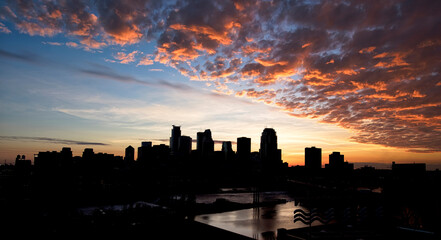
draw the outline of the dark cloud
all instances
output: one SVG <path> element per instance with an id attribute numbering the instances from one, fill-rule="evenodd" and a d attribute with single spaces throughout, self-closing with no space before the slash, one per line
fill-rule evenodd
<path id="1" fill-rule="evenodd" d="M 162 79 L 152 80 L 146 81 L 148 80 L 141 80 L 129 75 L 122 75 L 105 66 L 98 64 L 94 64 L 90 63 L 96 67 L 95 69 L 76 69 L 81 73 L 91 76 L 120 82 L 127 83 L 138 84 L 148 86 L 156 86 L 163 87 L 175 90 L 186 91 L 186 92 L 191 91 L 200 91 L 197 89 L 195 89 L 185 84 L 181 83 L 173 83 Z"/>
<path id="2" fill-rule="evenodd" d="M 105 71 L 94 69 L 96 70 L 86 69 L 79 69 L 79 72 L 88 75 L 95 77 L 117 81 L 127 83 L 132 83 L 146 85 L 151 85 L 151 83 L 137 79 L 131 76 L 121 75 L 117 73 L 110 71 Z"/>
<path id="3" fill-rule="evenodd" d="M 30 63 L 39 63 L 39 62 L 41 59 L 36 55 L 31 53 L 25 54 L 15 53 L 3 50 L 0 49 L 0 57 L 9 59 L 22 61 Z"/>
<path id="4" fill-rule="evenodd" d="M 97 142 L 90 142 L 73 140 L 61 139 L 56 138 L 40 137 L 35 137 L 15 136 L 0 136 L 1 141 L 2 140 L 11 141 L 30 141 L 34 142 L 35 141 L 40 142 L 44 142 L 54 144 L 76 145 L 93 145 L 106 146 L 109 144 Z"/>
<path id="5" fill-rule="evenodd" d="M 438 28 L 441 24 L 441 1 L 421 0 L 387 0 L 379 2 L 353 1 L 289 1 L 285 0 L 267 1 L 238 0 L 234 1 L 144 1 L 140 0 L 91 2 L 78 0 L 37 4 L 33 1 L 16 1 L 0 9 L 1 19 L 9 19 L 20 32 L 48 37 L 63 33 L 75 38 L 84 46 L 91 48 L 101 48 L 113 44 L 123 45 L 139 43 L 143 39 L 156 41 L 157 46 L 151 61 L 171 66 L 192 80 L 206 81 L 216 91 L 238 96 L 245 96 L 276 105 L 293 116 L 314 118 L 320 121 L 341 126 L 354 132 L 353 141 L 408 149 L 415 152 L 441 151 L 441 79 L 441 32 Z M 128 76 L 122 76 L 110 71 L 81 69 L 82 73 L 127 83 L 154 84 L 176 89 L 188 90 L 187 86 L 160 81 L 150 83 Z M 11 54 L 3 51 L 0 56 L 27 61 L 24 56 Z"/>

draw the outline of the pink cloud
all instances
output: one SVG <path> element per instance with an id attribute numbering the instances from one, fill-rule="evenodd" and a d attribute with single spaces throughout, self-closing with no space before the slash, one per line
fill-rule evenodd
<path id="1" fill-rule="evenodd" d="M 135 55 L 139 52 L 135 50 L 135 51 L 132 52 L 127 54 L 123 52 L 119 52 L 115 55 L 113 57 L 117 60 L 120 62 L 118 63 L 127 64 L 135 61 Z"/>

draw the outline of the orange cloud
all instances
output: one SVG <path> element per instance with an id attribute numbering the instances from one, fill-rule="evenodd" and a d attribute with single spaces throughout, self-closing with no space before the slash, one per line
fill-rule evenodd
<path id="1" fill-rule="evenodd" d="M 171 29 L 183 31 L 187 31 L 191 32 L 195 34 L 203 34 L 209 37 L 210 39 L 215 40 L 225 45 L 229 45 L 232 41 L 227 35 L 227 32 L 219 32 L 213 29 L 212 27 L 208 26 L 200 26 L 192 25 L 188 26 L 181 24 L 174 24 L 170 26 Z"/>
<path id="2" fill-rule="evenodd" d="M 311 45 L 313 43 L 305 43 L 307 44 L 303 44 L 302 47 L 303 48 L 305 48 Z"/>
<path id="3" fill-rule="evenodd" d="M 92 35 L 92 30 L 96 27 L 97 23 L 97 16 L 93 14 L 89 14 L 87 19 L 82 19 L 84 20 L 79 19 L 77 15 L 73 14 L 72 16 L 71 14 L 71 20 L 74 24 L 75 22 L 75 27 L 70 33 L 71 35 L 82 36 L 88 36 Z"/>
<path id="4" fill-rule="evenodd" d="M 366 53 L 370 53 L 372 52 L 377 48 L 373 46 L 370 47 L 361 49 L 359 52 L 361 54 Z"/>
<path id="5" fill-rule="evenodd" d="M 324 74 L 318 70 L 311 70 L 313 71 L 309 71 L 303 75 L 303 79 L 307 80 L 306 84 L 308 85 L 319 86 L 326 86 L 330 84 L 334 79 L 331 76 L 331 74 Z"/>
<path id="6" fill-rule="evenodd" d="M 143 57 L 142 57 L 140 61 L 137 65 L 137 66 L 144 65 L 151 65 L 155 62 L 150 58 L 152 55 L 148 55 Z M 151 72 L 153 70 L 154 71 L 156 70 L 150 69 Z M 161 68 L 160 70 L 162 70 Z"/>
<path id="7" fill-rule="evenodd" d="M 135 51 L 132 52 L 127 54 L 123 52 L 118 52 L 115 56 L 114 54 L 114 58 L 118 60 L 119 62 L 123 64 L 127 64 L 135 61 L 135 55 L 139 52 L 135 50 Z"/>
<path id="8" fill-rule="evenodd" d="M 102 48 L 103 47 L 107 45 L 107 44 L 103 42 L 99 42 L 91 38 L 87 38 L 83 39 L 79 42 L 89 48 L 96 49 Z"/>
<path id="9" fill-rule="evenodd" d="M 120 45 L 123 46 L 127 44 L 131 44 L 138 43 L 142 36 L 142 35 L 139 30 L 139 29 L 136 25 L 132 24 L 133 25 L 126 25 L 121 28 L 118 32 L 107 32 L 108 35 L 112 38 L 108 40 L 112 43 L 115 43 Z"/>
<path id="10" fill-rule="evenodd" d="M 266 67 L 270 66 L 279 65 L 285 65 L 289 63 L 285 61 L 277 61 L 267 60 L 256 58 L 254 60 L 262 65 Z"/>
<path id="11" fill-rule="evenodd" d="M 377 92 L 379 91 L 383 91 L 387 89 L 387 84 L 383 82 L 377 82 L 373 84 L 365 83 L 361 82 L 351 81 L 351 84 L 357 88 L 358 90 L 362 89 L 369 88 L 376 90 Z"/>
<path id="12" fill-rule="evenodd" d="M 50 19 L 51 18 L 56 19 L 60 19 L 62 18 L 62 14 L 60 10 L 57 9 L 53 11 L 49 14 Z"/>
<path id="13" fill-rule="evenodd" d="M 355 75 L 359 73 L 357 72 L 352 69 L 345 69 L 343 70 L 337 70 L 336 73 L 340 74 L 351 75 Z"/>
<path id="14" fill-rule="evenodd" d="M 16 24 L 16 25 L 20 32 L 25 33 L 26 33 L 32 36 L 37 35 L 45 37 L 47 36 L 50 37 L 55 35 L 61 32 L 61 29 L 51 26 L 41 26 L 37 23 L 31 22 L 22 21 L 22 22 Z"/>
<path id="15" fill-rule="evenodd" d="M 74 42 L 68 42 L 67 41 L 66 46 L 76 48 L 78 47 L 78 44 Z"/>
<path id="16" fill-rule="evenodd" d="M 373 57 L 375 59 L 381 58 L 379 59 L 383 59 L 386 61 L 381 61 L 377 63 L 374 67 L 388 68 L 400 66 L 406 66 L 411 65 L 403 60 L 407 55 L 407 53 L 393 52 L 395 53 L 383 52 L 385 53 L 378 54 Z M 386 58 L 391 58 L 390 62 L 389 60 L 388 62 Z"/>
<path id="17" fill-rule="evenodd" d="M 256 45 L 244 45 L 246 46 L 242 46 L 241 51 L 247 55 L 249 54 L 258 53 L 262 53 L 266 54 L 270 53 L 272 49 L 270 47 L 264 48 L 260 48 Z"/>

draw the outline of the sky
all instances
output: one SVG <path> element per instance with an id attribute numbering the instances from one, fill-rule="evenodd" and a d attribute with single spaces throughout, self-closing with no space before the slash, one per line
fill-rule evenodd
<path id="1" fill-rule="evenodd" d="M 94 148 L 95 152 L 105 152 L 123 156 L 127 145 L 138 147 L 142 141 L 151 141 L 155 144 L 168 143 L 173 124 L 181 126 L 182 134 L 196 139 L 196 132 L 210 129 L 216 141 L 232 141 L 234 151 L 236 138 L 244 136 L 252 138 L 252 151 L 259 151 L 260 135 L 265 127 L 276 129 L 283 160 L 292 166 L 304 164 L 304 148 L 314 146 L 322 148 L 323 164 L 328 163 L 328 155 L 336 150 L 345 155 L 345 160 L 360 165 L 367 163 L 388 166 L 394 161 L 399 163 L 424 162 L 431 166 L 441 166 L 441 1 L 434 0 L 334 1 L 254 1 L 202 0 L 180 1 L 117 0 L 113 1 L 49 0 L 24 1 L 0 1 L 0 162 L 13 163 L 17 154 L 26 155 L 29 160 L 40 151 L 60 151 L 62 147 L 71 147 L 75 155 L 81 155 L 84 148 Z M 215 149 L 220 150 L 221 144 L 216 144 Z"/>

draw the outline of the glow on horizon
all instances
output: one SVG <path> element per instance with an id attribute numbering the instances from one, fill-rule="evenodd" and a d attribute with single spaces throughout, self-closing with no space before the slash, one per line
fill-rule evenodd
<path id="1" fill-rule="evenodd" d="M 252 151 L 258 151 L 261 131 L 266 127 L 273 127 L 277 132 L 283 160 L 292 165 L 303 165 L 305 147 L 315 146 L 323 149 L 323 163 L 327 163 L 327 155 L 334 151 L 340 151 L 348 162 L 426 162 L 430 164 L 441 164 L 441 91 L 440 73 L 441 35 L 430 30 L 441 24 L 441 18 L 427 9 L 437 9 L 436 3 L 390 1 L 390 5 L 338 2 L 333 3 L 304 1 L 272 3 L 264 1 L 164 1 L 127 3 L 123 1 L 103 2 L 50 2 L 28 1 L 26 5 L 0 2 L 0 161 L 13 162 L 17 154 L 25 154 L 30 158 L 39 151 L 59 151 L 66 143 L 42 140 L 42 138 L 71 140 L 74 155 L 80 155 L 85 147 L 93 147 L 96 151 L 122 155 L 127 144 L 137 148 L 143 140 L 161 144 L 169 138 L 171 125 L 181 125 L 183 134 L 195 138 L 196 132 L 211 128 L 215 140 L 236 141 L 237 137 L 246 136 L 252 138 Z M 402 16 L 415 16 L 410 23 Z M 80 145 L 89 142 L 101 145 Z"/>

